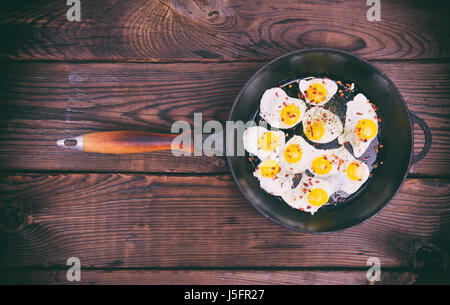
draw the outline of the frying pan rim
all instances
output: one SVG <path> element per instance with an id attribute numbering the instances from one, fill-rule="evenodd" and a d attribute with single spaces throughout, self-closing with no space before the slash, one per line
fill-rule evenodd
<path id="1" fill-rule="evenodd" d="M 321 48 L 312 48 L 297 50 L 284 54 L 270 61 L 257 70 L 244 85 L 235 99 L 232 106 L 228 118 L 230 122 L 236 106 L 242 94 L 251 82 L 265 69 L 272 64 L 278 61 L 295 54 L 311 52 L 321 52 L 340 53 L 344 55 L 353 57 L 368 65 L 372 68 L 385 80 L 391 85 L 402 103 L 403 109 L 407 114 L 411 144 L 411 150 L 406 170 L 399 185 L 391 197 L 382 204 L 368 217 L 349 226 L 333 230 L 323 231 L 312 231 L 293 227 L 275 219 L 260 209 L 257 205 L 253 203 L 244 191 L 239 183 L 234 170 L 230 156 L 226 156 L 228 166 L 230 169 L 233 179 L 241 192 L 249 203 L 260 213 L 273 222 L 287 229 L 301 233 L 316 234 L 328 234 L 345 231 L 360 225 L 375 217 L 397 194 L 399 192 L 405 181 L 410 169 L 412 157 L 414 153 L 413 147 L 414 145 L 414 140 L 413 125 L 410 112 L 404 99 L 394 82 L 377 67 L 363 58 L 344 50 L 323 47 Z"/>

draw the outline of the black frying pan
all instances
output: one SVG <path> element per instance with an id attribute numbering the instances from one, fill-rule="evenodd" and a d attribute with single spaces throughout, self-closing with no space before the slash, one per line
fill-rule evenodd
<path id="1" fill-rule="evenodd" d="M 286 204 L 279 198 L 268 194 L 260 188 L 259 183 L 253 175 L 253 167 L 246 157 L 228 156 L 227 160 L 233 176 L 242 193 L 255 208 L 268 218 L 287 228 L 304 232 L 325 232 L 341 230 L 360 223 L 374 215 L 391 200 L 401 186 L 408 172 L 409 167 L 424 157 L 431 147 L 431 133 L 424 121 L 409 111 L 395 85 L 378 69 L 363 59 L 342 51 L 327 49 L 310 49 L 291 53 L 276 59 L 259 70 L 245 85 L 232 106 L 229 121 L 251 121 L 257 116 L 260 100 L 265 90 L 278 85 L 289 79 L 294 79 L 302 75 L 312 76 L 331 75 L 337 80 L 346 80 L 354 82 L 367 97 L 379 108 L 377 112 L 382 118 L 379 137 L 384 147 L 376 158 L 384 163 L 372 172 L 373 176 L 361 189 L 344 203 L 331 207 L 325 206 L 313 215 L 295 210 Z M 168 150 L 172 149 L 172 140 L 178 135 L 147 132 L 119 131 L 109 131 L 105 132 L 96 132 L 57 141 L 57 146 L 93 153 L 121 154 Z M 413 124 L 418 124 L 425 132 L 425 146 L 418 155 L 413 155 Z M 193 153 L 194 147 L 181 147 L 179 148 Z"/>
<path id="2" fill-rule="evenodd" d="M 342 230 L 363 222 L 376 214 L 395 196 L 407 176 L 409 167 L 423 158 L 431 147 L 431 131 L 424 121 L 408 110 L 403 98 L 391 80 L 378 69 L 367 61 L 344 51 L 323 48 L 296 51 L 275 59 L 256 72 L 244 86 L 234 102 L 228 121 L 251 121 L 259 108 L 260 100 L 265 90 L 276 86 L 288 79 L 298 78 L 299 74 L 312 76 L 327 75 L 334 75 L 336 80 L 342 79 L 350 80 L 359 86 L 361 90 L 378 108 L 377 113 L 382 117 L 380 138 L 383 148 L 378 155 L 378 160 L 383 163 L 373 171 L 373 177 L 368 180 L 362 191 L 342 203 L 330 208 L 323 207 L 314 215 L 293 209 L 278 198 L 270 195 L 261 189 L 258 181 L 253 175 L 253 167 L 246 157 L 231 156 L 227 157 L 228 163 L 234 179 L 244 196 L 262 214 L 273 221 L 287 228 L 303 232 L 326 232 Z M 413 154 L 413 124 L 418 124 L 425 133 L 425 146 L 419 154 Z"/>

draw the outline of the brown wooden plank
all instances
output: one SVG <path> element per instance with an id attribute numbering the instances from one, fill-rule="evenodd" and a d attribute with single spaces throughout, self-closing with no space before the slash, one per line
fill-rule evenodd
<path id="1" fill-rule="evenodd" d="M 222 159 L 205 157 L 177 158 L 166 152 L 118 156 L 90 154 L 59 149 L 55 144 L 55 140 L 89 132 L 115 130 L 141 130 L 169 132 L 171 124 L 179 119 L 192 123 L 194 112 L 201 112 L 205 121 L 213 119 L 225 122 L 233 101 L 248 78 L 260 67 L 263 63 L 191 63 L 177 64 L 113 63 L 87 64 L 47 63 L 2 63 L 0 67 L 3 73 L 0 77 L 0 170 L 23 170 L 137 172 L 226 172 L 227 168 Z M 432 129 L 433 145 L 427 157 L 412 168 L 411 173 L 418 175 L 447 176 L 450 171 L 449 137 L 450 125 L 449 85 L 450 63 L 375 62 L 397 84 L 410 109 L 424 119 Z M 423 145 L 423 136 L 418 127 L 415 133 L 417 152 Z"/>
<path id="2" fill-rule="evenodd" d="M 414 284 L 419 276 L 412 272 L 383 271 L 379 282 L 368 282 L 366 278 L 367 270 L 355 271 L 303 271 L 283 270 L 279 271 L 241 270 L 122 270 L 81 270 L 81 282 L 68 282 L 66 275 L 67 271 L 63 270 L 45 271 L 0 270 L 0 284 L 37 284 L 41 285 L 64 284 L 121 285 L 355 285 L 376 284 L 387 285 Z"/>
<path id="3" fill-rule="evenodd" d="M 423 265 L 428 258 L 446 263 L 450 249 L 450 180 L 428 179 L 408 179 L 397 196 L 377 216 L 354 228 L 331 234 L 303 234 L 288 230 L 270 221 L 256 211 L 242 196 L 230 176 L 157 176 L 134 174 L 14 174 L 0 177 L 0 216 L 2 228 L 0 236 L 0 267 L 64 266 L 68 257 L 79 257 L 83 266 L 99 268 L 110 267 L 221 267 L 354 267 L 365 268 L 368 257 L 378 257 L 383 267 L 417 268 Z"/>
<path id="4" fill-rule="evenodd" d="M 0 57 L 19 59 L 89 60 L 202 61 L 257 60 L 267 60 L 293 50 L 312 47 L 333 47 L 351 51 L 371 59 L 396 59 L 441 58 L 449 56 L 450 24 L 447 17 L 447 5 L 442 2 L 413 0 L 405 1 L 383 0 L 381 6 L 381 22 L 369 22 L 366 17 L 369 8 L 364 1 L 302 1 L 280 0 L 275 3 L 269 0 L 255 2 L 247 1 L 203 1 L 185 0 L 151 1 L 132 0 L 124 1 L 86 1 L 82 3 L 81 22 L 67 22 L 66 15 L 68 8 L 65 1 L 42 0 L 38 1 L 9 1 L 3 4 L 0 14 L 0 40 L 4 42 L 0 47 Z"/>

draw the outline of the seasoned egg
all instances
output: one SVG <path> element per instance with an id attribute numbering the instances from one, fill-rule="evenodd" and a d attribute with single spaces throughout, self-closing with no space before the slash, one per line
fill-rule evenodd
<path id="1" fill-rule="evenodd" d="M 285 129 L 293 127 L 300 123 L 306 110 L 306 105 L 304 101 L 299 99 L 289 97 L 282 88 L 271 88 L 273 89 L 266 90 L 260 102 L 260 116 L 271 126 L 275 128 Z"/>
<path id="2" fill-rule="evenodd" d="M 303 124 L 303 131 L 307 138 L 311 141 L 317 143 L 327 143 L 332 141 L 338 137 L 343 131 L 343 126 L 341 121 L 339 117 L 335 114 L 330 111 L 320 107 L 313 107 L 305 113 L 302 124 Z"/>
<path id="3" fill-rule="evenodd" d="M 305 97 L 307 103 L 320 106 L 328 102 L 336 93 L 338 88 L 337 84 L 333 81 L 329 79 L 325 78 L 307 78 L 299 81 L 299 87 L 301 92 Z"/>
<path id="4" fill-rule="evenodd" d="M 336 174 L 327 178 L 329 182 L 336 186 L 337 189 L 346 193 L 350 195 L 356 192 L 368 179 L 370 175 L 370 171 L 367 165 L 361 161 L 354 159 L 356 160 L 345 162 L 342 167 L 340 171 Z"/>
<path id="5" fill-rule="evenodd" d="M 283 186 L 281 198 L 292 207 L 313 214 L 320 208 L 329 201 L 330 197 L 336 190 L 334 185 L 324 179 L 318 178 L 312 178 L 304 174 L 297 187 L 293 188 L 287 184 Z"/>
<path id="6" fill-rule="evenodd" d="M 288 184 L 288 182 L 293 179 L 289 174 L 285 174 L 282 170 L 278 158 L 271 158 L 263 161 L 257 166 L 253 174 L 259 180 L 261 188 L 267 192 L 272 195 L 281 196 L 283 192 L 282 189 L 284 184 Z"/>
<path id="7" fill-rule="evenodd" d="M 360 157 L 367 149 L 372 141 L 378 135 L 378 118 L 372 105 L 363 94 L 359 94 L 354 97 L 353 101 L 347 102 L 347 107 L 345 125 L 343 134 L 339 136 L 338 140 L 340 144 L 347 142 L 349 142 L 353 149 L 353 153 L 355 157 Z"/>
<path id="8" fill-rule="evenodd" d="M 308 168 L 308 164 L 312 163 L 312 158 L 315 154 L 315 148 L 304 140 L 301 136 L 294 136 L 287 141 L 279 155 L 281 167 L 288 173 L 299 173 L 304 171 Z"/>
<path id="9" fill-rule="evenodd" d="M 258 126 L 251 126 L 244 131 L 243 138 L 244 149 L 250 153 L 256 155 L 260 160 L 264 160 L 268 158 L 277 156 L 279 154 L 285 143 L 285 134 L 281 131 L 270 131 L 264 127 Z"/>

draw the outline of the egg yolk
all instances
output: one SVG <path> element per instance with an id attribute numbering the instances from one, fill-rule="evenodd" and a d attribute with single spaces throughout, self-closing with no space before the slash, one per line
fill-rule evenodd
<path id="1" fill-rule="evenodd" d="M 268 131 L 270 132 L 266 132 L 260 136 L 259 135 L 258 142 L 258 146 L 264 151 L 273 151 L 278 147 L 280 140 L 280 138 L 275 133 Z"/>
<path id="2" fill-rule="evenodd" d="M 310 191 L 307 199 L 310 204 L 314 206 L 320 206 L 324 204 L 329 200 L 329 196 L 328 195 L 323 189 L 319 188 L 315 188 Z"/>
<path id="3" fill-rule="evenodd" d="M 321 84 L 319 83 L 315 83 L 317 84 L 312 84 L 307 90 L 305 96 L 310 102 L 318 104 L 323 102 L 326 98 L 327 92 L 326 88 Z"/>
<path id="4" fill-rule="evenodd" d="M 318 157 L 314 159 L 312 163 L 312 170 L 316 173 L 320 175 L 322 175 L 326 174 L 330 172 L 332 168 L 332 165 L 330 161 L 325 157 Z"/>
<path id="5" fill-rule="evenodd" d="M 260 165 L 261 171 L 262 176 L 269 178 L 273 177 L 280 172 L 280 167 L 276 161 L 271 159 L 267 159 L 269 160 L 266 160 Z"/>
<path id="6" fill-rule="evenodd" d="M 312 124 L 308 124 L 305 129 L 305 134 L 308 138 L 308 139 L 312 140 L 312 141 L 321 139 L 323 136 L 325 132 L 325 129 L 322 123 L 316 121 Z"/>
<path id="7" fill-rule="evenodd" d="M 297 106 L 293 105 L 288 105 L 284 107 L 283 107 L 281 111 L 280 117 L 282 122 L 288 125 L 293 125 L 298 122 L 298 121 L 300 117 L 300 110 Z"/>
<path id="8" fill-rule="evenodd" d="M 285 148 L 284 153 L 285 160 L 289 163 L 296 163 L 301 159 L 302 155 L 302 151 L 299 145 L 297 144 L 290 144 Z"/>
<path id="9" fill-rule="evenodd" d="M 361 166 L 361 163 L 357 162 L 353 162 L 349 164 L 346 170 L 347 175 L 351 180 L 360 181 L 363 175 L 363 170 Z"/>
<path id="10" fill-rule="evenodd" d="M 362 140 L 366 141 L 375 137 L 377 133 L 377 125 L 372 120 L 368 119 L 363 119 L 358 122 L 355 128 L 355 134 Z"/>

